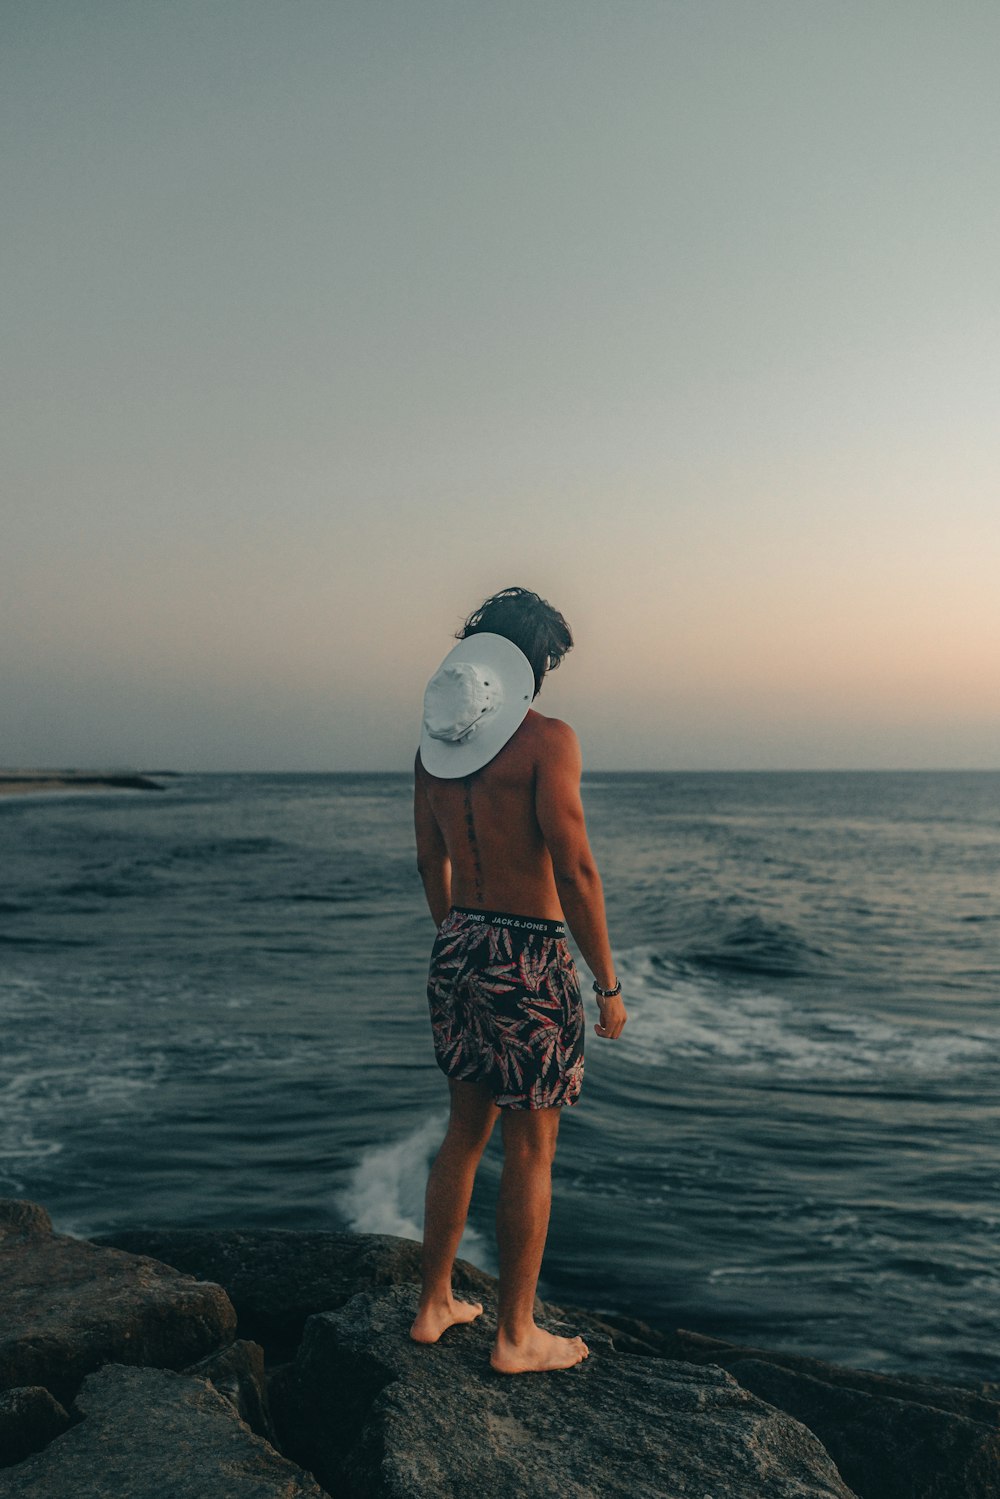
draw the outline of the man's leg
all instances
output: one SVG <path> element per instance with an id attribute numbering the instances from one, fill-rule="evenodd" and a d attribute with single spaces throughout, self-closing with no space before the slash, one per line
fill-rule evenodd
<path id="1" fill-rule="evenodd" d="M 538 1328 L 534 1321 L 533 1306 L 548 1226 L 551 1202 L 551 1165 L 554 1157 L 561 1110 L 557 1107 L 545 1109 L 503 1110 L 504 1163 L 497 1209 L 497 1234 L 500 1269 L 500 1282 L 497 1336 L 490 1362 L 500 1372 L 513 1373 L 564 1368 L 580 1362 L 589 1352 L 581 1337 L 559 1337 Z"/>
<path id="2" fill-rule="evenodd" d="M 450 1079 L 451 1109 L 447 1133 L 429 1174 L 426 1192 L 422 1261 L 422 1288 L 417 1314 L 409 1333 L 417 1342 L 434 1343 L 449 1325 L 471 1321 L 483 1311 L 481 1303 L 455 1301 L 451 1284 L 452 1268 L 467 1217 L 476 1170 L 499 1113 L 490 1093 L 483 1085 Z"/>

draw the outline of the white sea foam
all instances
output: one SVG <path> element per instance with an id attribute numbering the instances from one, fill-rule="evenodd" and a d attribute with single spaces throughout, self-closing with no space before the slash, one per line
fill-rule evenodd
<path id="1" fill-rule="evenodd" d="M 629 1011 L 630 1063 L 661 1065 L 681 1060 L 749 1071 L 767 1070 L 783 1078 L 826 1076 L 837 1080 L 948 1074 L 1000 1063 L 1000 1028 L 985 1025 L 961 1030 L 938 1023 L 903 1022 L 846 1010 L 803 1008 L 771 992 L 692 972 L 683 965 L 666 963 L 649 950 L 633 949 L 618 959 Z"/>
<path id="2" fill-rule="evenodd" d="M 427 1118 L 410 1133 L 397 1140 L 371 1147 L 364 1151 L 337 1199 L 351 1229 L 358 1232 L 382 1233 L 415 1239 L 423 1237 L 423 1199 L 429 1165 L 442 1140 L 447 1122 L 447 1115 L 436 1114 Z M 494 1257 L 482 1236 L 468 1224 L 458 1249 L 459 1256 L 494 1274 Z"/>

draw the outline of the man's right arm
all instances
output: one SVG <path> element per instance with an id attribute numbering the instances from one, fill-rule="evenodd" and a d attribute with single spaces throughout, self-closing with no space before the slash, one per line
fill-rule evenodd
<path id="1" fill-rule="evenodd" d="M 616 980 L 607 929 L 602 884 L 588 840 L 580 791 L 582 760 L 578 739 L 571 727 L 558 720 L 549 720 L 546 726 L 546 746 L 537 768 L 535 799 L 536 815 L 551 858 L 558 896 L 568 924 L 586 962 L 601 988 L 613 988 Z M 600 1002 L 601 1022 L 596 1028 L 599 1035 L 615 1039 L 624 1027 L 626 1015 L 620 996 Z"/>

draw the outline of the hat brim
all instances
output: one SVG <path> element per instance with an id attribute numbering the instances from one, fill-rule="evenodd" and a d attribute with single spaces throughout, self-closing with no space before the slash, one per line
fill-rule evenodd
<path id="1" fill-rule="evenodd" d="M 524 653 L 506 637 L 482 631 L 463 639 L 448 653 L 441 665 L 468 663 L 495 673 L 503 688 L 503 702 L 476 725 L 476 732 L 463 742 L 455 743 L 431 737 L 425 724 L 421 724 L 420 757 L 425 769 L 437 778 L 454 779 L 471 774 L 490 762 L 511 738 L 527 715 L 534 695 L 534 672 Z"/>

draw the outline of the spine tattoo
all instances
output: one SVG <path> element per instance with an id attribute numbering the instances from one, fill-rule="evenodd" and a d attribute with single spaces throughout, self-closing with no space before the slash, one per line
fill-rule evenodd
<path id="1" fill-rule="evenodd" d="M 484 902 L 482 869 L 478 841 L 476 835 L 473 811 L 471 789 L 473 775 L 464 777 L 464 805 L 467 834 L 474 867 L 476 899 L 481 906 Z"/>

